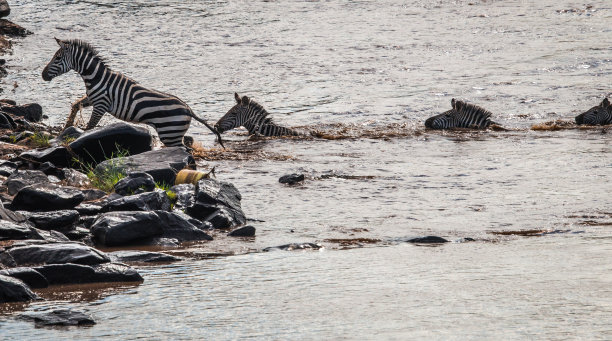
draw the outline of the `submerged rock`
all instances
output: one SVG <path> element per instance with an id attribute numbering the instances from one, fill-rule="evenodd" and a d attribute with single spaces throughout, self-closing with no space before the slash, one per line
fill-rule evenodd
<path id="1" fill-rule="evenodd" d="M 15 278 L 3 275 L 0 275 L 0 303 L 13 302 L 21 302 L 26 301 L 33 300 L 38 298 L 23 282 Z"/>
<path id="2" fill-rule="evenodd" d="M 122 195 L 129 195 L 133 194 L 138 189 L 144 189 L 144 191 L 149 192 L 154 190 L 156 186 L 153 178 L 150 174 L 143 172 L 131 172 L 124 178 L 119 181 L 115 184 L 114 189 L 115 193 Z"/>
<path id="3" fill-rule="evenodd" d="M 121 163 L 118 164 L 112 160 L 108 160 L 101 163 L 93 170 L 97 174 L 101 174 L 110 168 L 117 168 L 121 169 L 126 173 L 134 172 L 147 173 L 151 175 L 155 182 L 162 183 L 170 185 L 174 183 L 177 173 L 181 170 L 187 167 L 195 167 L 195 160 L 191 154 L 181 147 L 169 147 L 161 149 L 147 152 L 127 157 L 121 159 Z"/>
<path id="4" fill-rule="evenodd" d="M 79 190 L 75 188 L 55 185 L 53 184 L 35 184 L 24 188 L 19 191 L 13 200 L 12 204 L 15 209 L 30 211 L 47 211 L 67 209 L 71 209 L 77 206 L 83 201 L 84 197 L 83 193 Z"/>
<path id="5" fill-rule="evenodd" d="M 428 244 L 445 243 L 449 242 L 449 241 L 441 237 L 435 236 L 427 236 L 423 237 L 413 238 L 406 241 L 407 242 L 411 243 L 424 244 Z"/>
<path id="6" fill-rule="evenodd" d="M 322 248 L 323 248 L 323 246 L 319 244 L 313 243 L 290 243 L 292 244 L 287 244 L 279 246 L 273 247 L 268 247 L 263 249 L 262 251 L 266 252 L 276 250 L 290 251 L 297 250 L 318 250 Z"/>
<path id="7" fill-rule="evenodd" d="M 279 178 L 280 183 L 292 185 L 297 183 L 300 182 L 304 181 L 305 177 L 304 174 L 297 174 L 293 174 L 285 175 Z"/>
<path id="8" fill-rule="evenodd" d="M 6 250 L 0 254 L 0 262 L 10 267 L 42 264 L 61 264 L 70 263 L 88 265 L 110 262 L 109 257 L 97 250 L 88 246 L 76 243 L 53 243 L 46 244 L 19 246 L 13 247 Z"/>
<path id="9" fill-rule="evenodd" d="M 256 232 L 256 230 L 254 226 L 248 225 L 232 231 L 228 234 L 228 236 L 239 237 L 254 237 Z"/>
<path id="10" fill-rule="evenodd" d="M 67 309 L 57 309 L 50 312 L 38 313 L 29 313 L 20 315 L 20 319 L 30 320 L 34 321 L 37 326 L 71 326 L 94 325 L 95 321 L 90 315 L 83 312 Z"/>
<path id="11" fill-rule="evenodd" d="M 47 176 L 44 172 L 37 170 L 24 170 L 13 174 L 9 176 L 9 177 L 4 183 L 7 187 L 9 195 L 15 195 L 23 188 L 31 185 L 43 183 L 49 183 L 49 180 Z"/>

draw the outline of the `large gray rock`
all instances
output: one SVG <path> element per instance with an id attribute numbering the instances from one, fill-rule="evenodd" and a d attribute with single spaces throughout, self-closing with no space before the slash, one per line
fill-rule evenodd
<path id="1" fill-rule="evenodd" d="M 56 309 L 50 312 L 30 313 L 19 315 L 20 319 L 28 320 L 32 320 L 37 327 L 42 326 L 79 326 L 83 325 L 88 326 L 96 324 L 94 320 L 90 315 L 83 312 L 67 309 Z"/>
<path id="2" fill-rule="evenodd" d="M 54 184 L 37 184 L 22 188 L 14 198 L 12 204 L 13 208 L 17 210 L 36 211 L 49 211 L 67 209 L 71 209 L 77 206 L 83 201 L 84 197 L 83 193 L 79 190 L 75 188 L 63 186 L 59 186 Z"/>
<path id="3" fill-rule="evenodd" d="M 49 183 L 49 180 L 46 174 L 41 171 L 37 170 L 24 170 L 13 174 L 8 177 L 4 183 L 7 187 L 9 195 L 14 195 L 18 193 L 22 188 L 35 184 L 44 183 Z"/>
<path id="4" fill-rule="evenodd" d="M 5 220 L 0 220 L 0 240 L 10 240 L 33 239 L 43 239 L 37 231 L 26 225 L 19 225 L 9 221 Z"/>
<path id="5" fill-rule="evenodd" d="M 37 299 L 37 296 L 21 281 L 15 278 L 7 276 L 0 275 L 0 303 L 13 302 L 20 302 L 32 300 Z"/>
<path id="6" fill-rule="evenodd" d="M 74 141 L 69 144 L 68 148 L 62 146 L 49 148 L 41 151 L 29 151 L 21 154 L 19 157 L 25 161 L 29 161 L 35 164 L 43 163 L 48 161 L 59 167 L 78 167 L 82 165 L 96 165 L 101 162 L 116 156 L 118 148 L 125 151 L 130 155 L 134 155 L 151 150 L 152 137 L 146 128 L 132 125 L 123 122 L 119 122 L 110 125 L 93 129 L 84 133 Z M 75 163 L 74 158 L 80 159 Z"/>
<path id="7" fill-rule="evenodd" d="M 96 283 L 103 282 L 142 282 L 143 278 L 138 273 L 135 269 L 123 264 L 113 263 L 106 263 L 94 265 L 70 264 L 52 264 L 33 268 L 46 277 L 50 285 L 69 284 Z"/>
<path id="8" fill-rule="evenodd" d="M 174 184 L 177 172 L 187 167 L 195 167 L 195 160 L 191 154 L 181 147 L 169 147 L 158 150 L 151 151 L 128 157 L 122 158 L 120 164 L 112 160 L 108 160 L 101 163 L 94 169 L 94 173 L 99 174 L 103 174 L 109 167 L 122 169 L 125 173 L 136 172 L 144 172 L 150 174 L 156 182 L 170 185 Z"/>
<path id="9" fill-rule="evenodd" d="M 126 196 L 109 202 L 101 208 L 101 212 L 120 211 L 148 211 L 159 210 L 170 211 L 171 203 L 165 191 L 158 190 L 153 192 L 147 192 L 135 195 Z"/>
<path id="10" fill-rule="evenodd" d="M 233 184 L 225 182 L 220 182 L 215 179 L 202 179 L 197 184 L 194 204 L 186 209 L 186 213 L 200 220 L 209 221 L 217 228 L 229 228 L 240 225 L 246 224 L 246 218 L 241 207 L 241 195 Z"/>
<path id="11" fill-rule="evenodd" d="M 70 228 L 79 220 L 80 214 L 75 210 L 57 210 L 59 211 L 41 212 L 23 212 L 22 214 L 27 217 L 27 220 L 33 224 L 37 228 L 44 230 L 58 230 Z"/>
<path id="12" fill-rule="evenodd" d="M 134 193 L 137 189 L 143 189 L 147 192 L 154 190 L 156 186 L 153 178 L 150 174 L 142 172 L 131 172 L 124 178 L 119 181 L 114 185 L 114 189 L 115 193 L 122 195 L 130 195 Z"/>
<path id="13" fill-rule="evenodd" d="M 8 266 L 23 266 L 41 264 L 61 264 L 70 263 L 87 265 L 91 265 L 110 262 L 109 257 L 97 250 L 88 246 L 76 243 L 53 243 L 49 244 L 44 244 L 20 246 L 9 248 L 0 254 L 0 262 Z"/>

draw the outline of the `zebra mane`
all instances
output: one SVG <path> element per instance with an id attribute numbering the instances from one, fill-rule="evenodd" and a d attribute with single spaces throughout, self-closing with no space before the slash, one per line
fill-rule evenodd
<path id="1" fill-rule="evenodd" d="M 64 43 L 69 44 L 73 46 L 78 47 L 83 49 L 94 56 L 95 57 L 104 65 L 108 64 L 106 58 L 105 58 L 100 55 L 98 50 L 92 45 L 91 44 L 80 39 L 68 39 L 70 40 L 65 40 Z"/>
<path id="2" fill-rule="evenodd" d="M 249 107 L 253 107 L 256 111 L 260 113 L 260 117 L 264 117 L 265 119 L 262 123 L 268 124 L 273 122 L 271 117 L 267 117 L 269 116 L 269 112 L 260 104 L 251 99 L 249 99 L 249 103 L 248 105 Z"/>
<path id="3" fill-rule="evenodd" d="M 474 116 L 480 116 L 485 118 L 489 118 L 492 114 L 491 112 L 485 109 L 475 105 L 458 100 L 453 99 L 451 101 L 451 105 L 457 114 L 462 114 L 471 113 L 476 115 Z"/>

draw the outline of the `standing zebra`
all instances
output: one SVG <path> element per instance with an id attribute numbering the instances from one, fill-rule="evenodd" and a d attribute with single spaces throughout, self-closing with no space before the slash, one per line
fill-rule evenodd
<path id="1" fill-rule="evenodd" d="M 220 134 L 204 120 L 197 117 L 186 103 L 175 96 L 146 88 L 122 74 L 111 70 L 90 44 L 80 40 L 60 40 L 55 38 L 60 47 L 52 59 L 43 70 L 42 77 L 45 81 L 50 81 L 54 78 L 71 70 L 78 72 L 84 80 L 86 88 L 86 95 L 74 105 L 93 106 L 93 112 L 85 130 L 93 129 L 107 111 L 117 118 L 125 121 L 148 124 L 156 130 L 162 143 L 167 146 L 183 146 L 183 138 L 193 118 L 207 126 L 211 131 L 217 135 L 222 146 Z M 67 124 L 71 123 L 77 111 L 73 111 Z"/>
<path id="2" fill-rule="evenodd" d="M 596 106 L 581 114 L 575 117 L 575 120 L 578 125 L 603 125 L 612 124 L 612 105 L 608 99 L 609 98 L 605 98 L 600 105 Z"/>
<path id="3" fill-rule="evenodd" d="M 438 115 L 428 118 L 425 122 L 425 127 L 432 129 L 470 128 L 479 129 L 485 129 L 495 123 L 490 120 L 492 113 L 480 107 L 457 100 L 453 98 L 451 101 L 452 109 Z"/>
<path id="4" fill-rule="evenodd" d="M 268 115 L 270 114 L 259 104 L 245 96 L 241 97 L 235 92 L 235 99 L 237 103 L 221 118 L 216 123 L 214 128 L 219 134 L 229 130 L 242 126 L 246 128 L 250 135 L 256 134 L 266 136 L 299 136 L 300 134 L 294 130 L 276 125 Z"/>

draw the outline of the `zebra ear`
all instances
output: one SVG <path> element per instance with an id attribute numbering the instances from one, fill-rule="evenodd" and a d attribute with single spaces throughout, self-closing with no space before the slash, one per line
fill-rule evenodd
<path id="1" fill-rule="evenodd" d="M 455 98 L 452 98 L 451 102 L 451 106 L 454 110 L 455 107 L 455 105 L 456 101 Z"/>
<path id="2" fill-rule="evenodd" d="M 248 105 L 250 101 L 250 100 L 246 95 L 242 97 L 241 103 L 244 105 Z"/>
<path id="3" fill-rule="evenodd" d="M 63 41 L 59 39 L 54 37 L 54 38 L 59 46 L 62 47 L 64 47 L 64 43 Z"/>
<path id="4" fill-rule="evenodd" d="M 241 103 L 241 99 L 239 95 L 235 92 L 235 99 L 238 104 Z"/>

